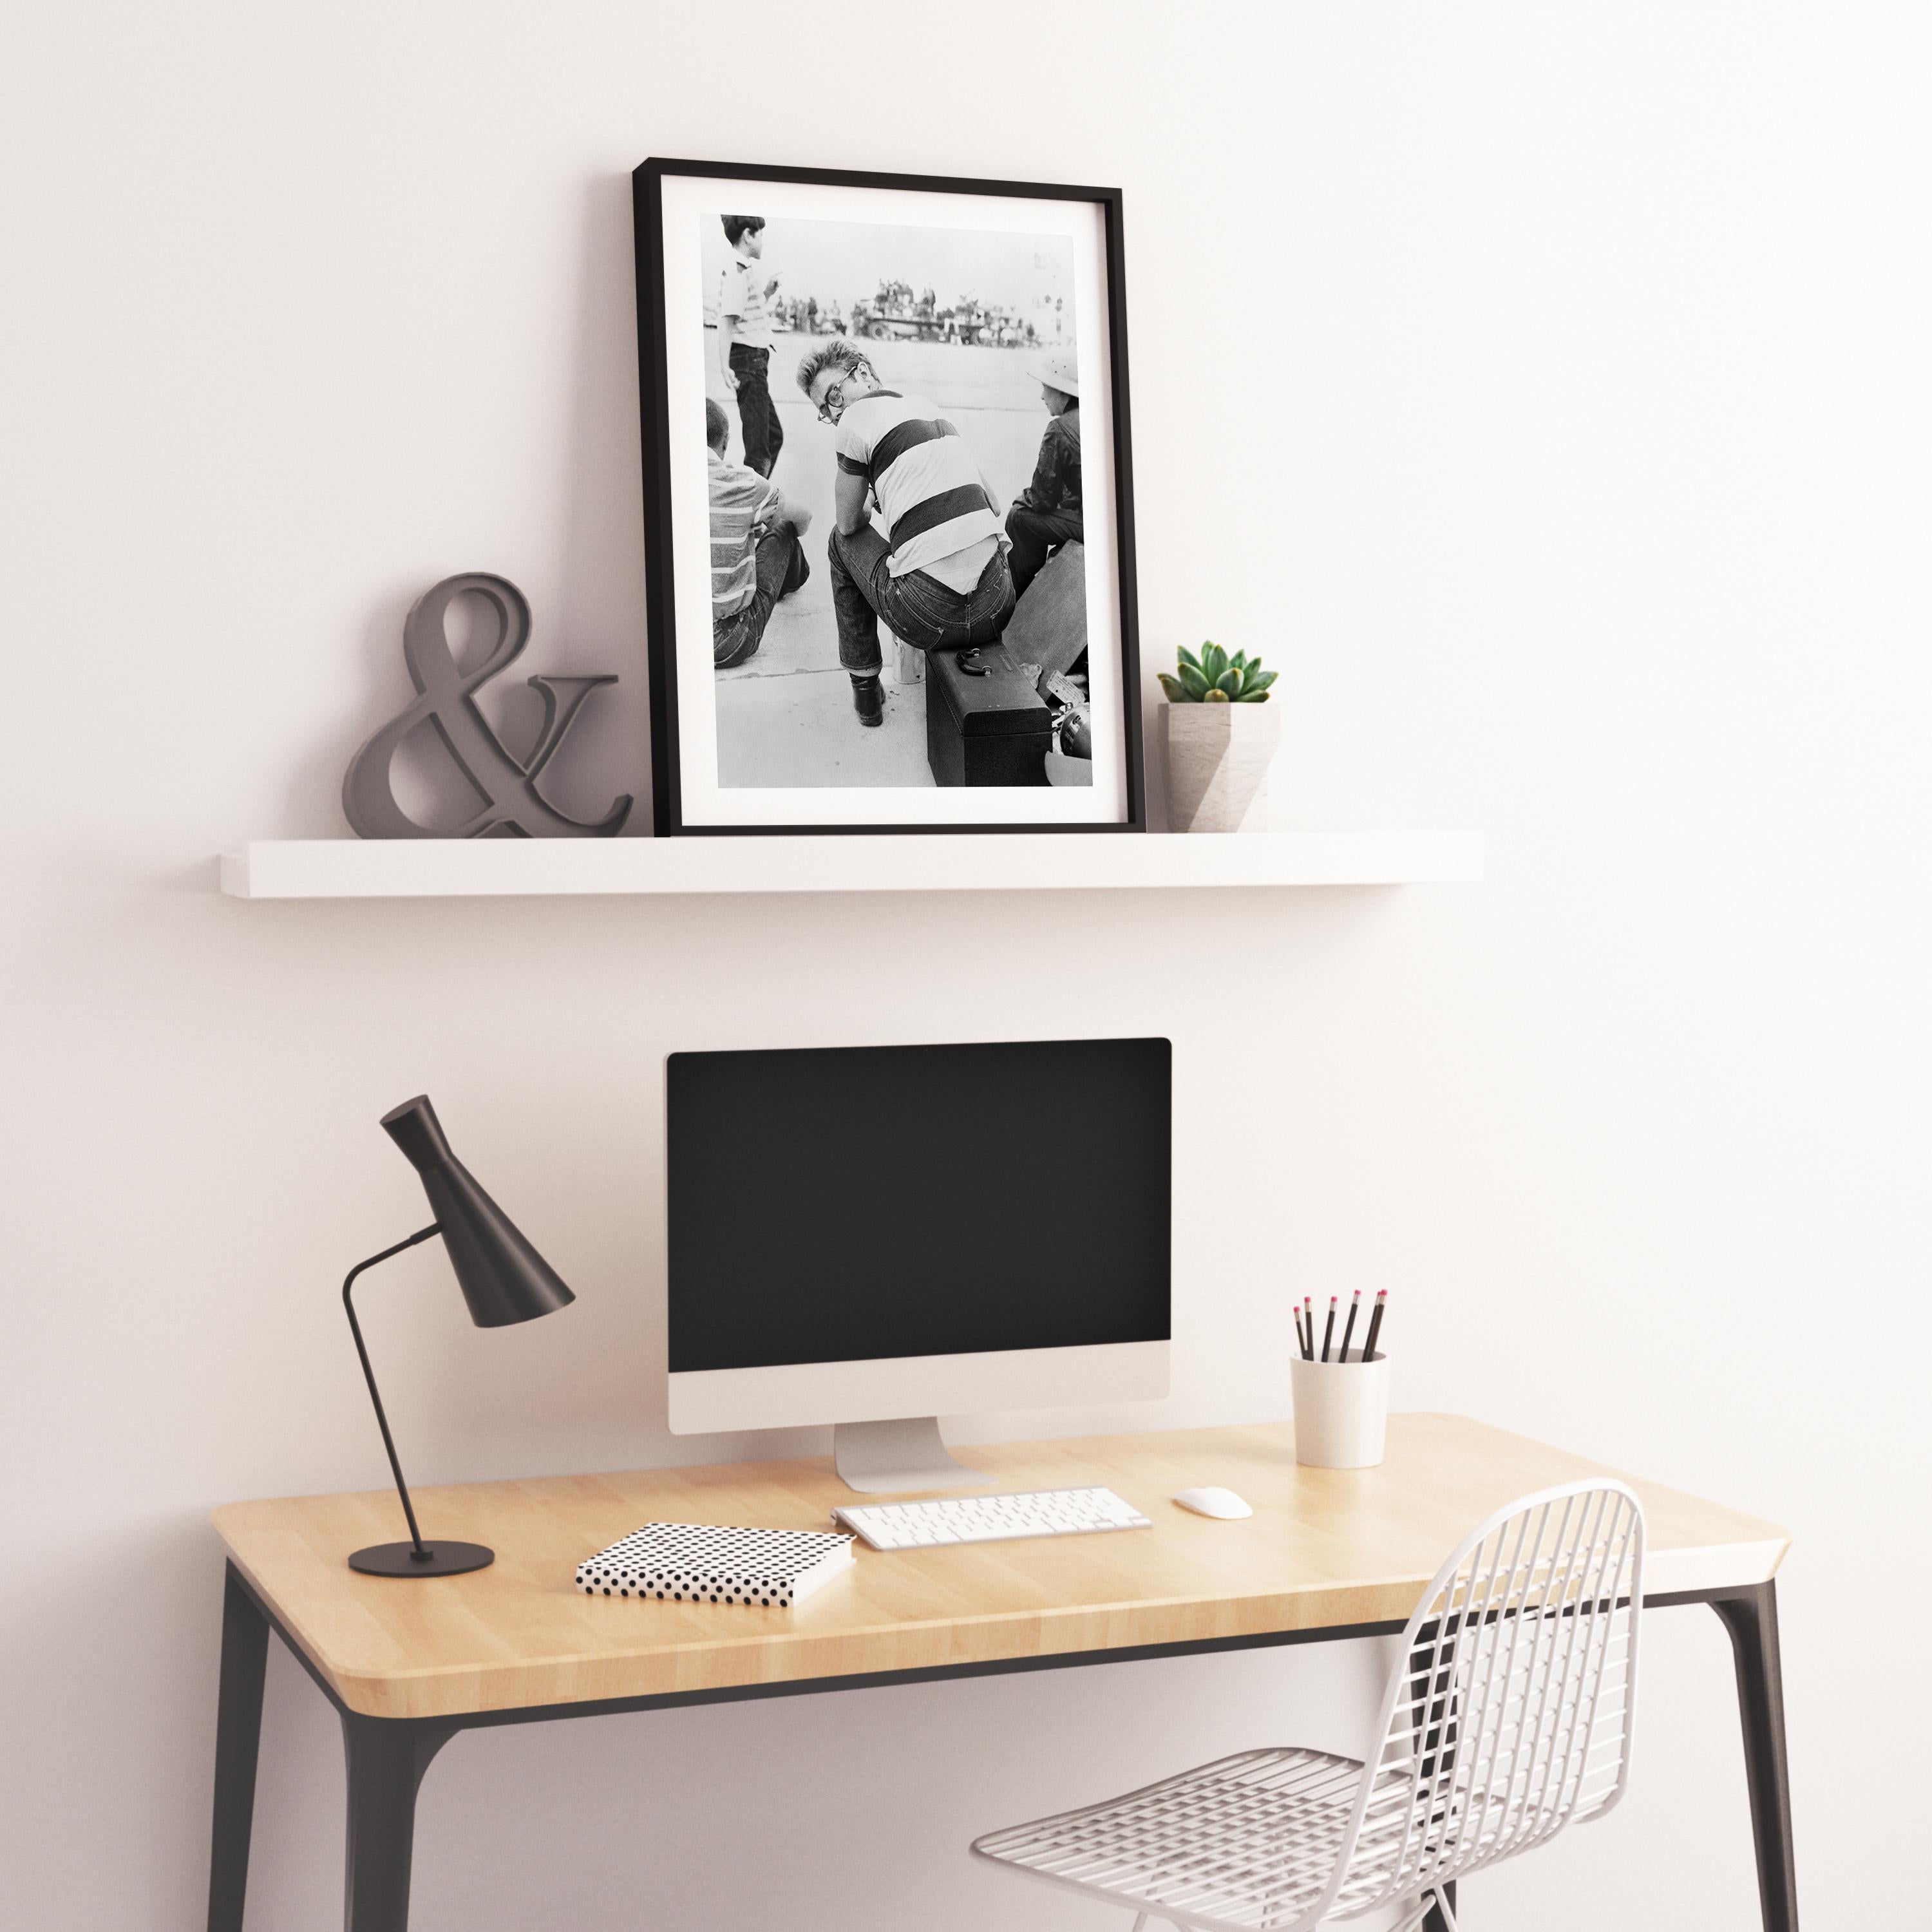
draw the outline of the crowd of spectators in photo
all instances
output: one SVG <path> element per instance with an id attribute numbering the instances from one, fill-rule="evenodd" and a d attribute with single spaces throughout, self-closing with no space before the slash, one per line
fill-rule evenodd
<path id="1" fill-rule="evenodd" d="M 789 296 L 777 291 L 770 294 L 765 306 L 767 322 L 774 331 L 817 337 L 865 334 L 869 323 L 914 325 L 920 340 L 1031 348 L 1041 346 L 1043 339 L 1034 322 L 1003 307 L 982 304 L 968 296 L 942 308 L 931 286 L 917 292 L 908 283 L 886 279 L 872 296 L 856 298 L 848 307 L 837 298 L 824 303 L 815 296 Z"/>

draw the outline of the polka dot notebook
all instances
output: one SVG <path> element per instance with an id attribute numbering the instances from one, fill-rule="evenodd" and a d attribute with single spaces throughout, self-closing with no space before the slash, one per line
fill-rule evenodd
<path id="1" fill-rule="evenodd" d="M 586 1594 L 685 1602 L 739 1604 L 768 1607 L 791 1607 L 854 1562 L 852 1535 L 652 1522 L 578 1566 L 576 1586 Z"/>

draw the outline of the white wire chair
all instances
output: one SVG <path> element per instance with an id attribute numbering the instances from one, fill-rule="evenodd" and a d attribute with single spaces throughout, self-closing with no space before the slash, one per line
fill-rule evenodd
<path id="1" fill-rule="evenodd" d="M 1043 1881 L 1136 1910 L 1135 1932 L 1156 1918 L 1186 1932 L 1297 1932 L 1397 1903 L 1394 1932 L 1413 1932 L 1435 1905 L 1455 1928 L 1445 1885 L 1546 1842 L 1568 1823 L 1604 1815 L 1623 1794 L 1631 1743 L 1645 1528 L 1640 1501 L 1622 1483 L 1588 1480 L 1544 1490 L 1505 1506 L 1473 1531 L 1444 1563 L 1405 1629 L 1399 1663 L 1383 1696 L 1375 1762 L 1311 1750 L 1269 1748 L 1229 1756 L 1106 1802 L 990 1833 L 974 1843 L 973 1855 Z"/>

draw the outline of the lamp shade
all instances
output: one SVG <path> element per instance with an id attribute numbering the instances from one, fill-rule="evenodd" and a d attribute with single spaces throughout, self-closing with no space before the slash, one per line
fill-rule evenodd
<path id="1" fill-rule="evenodd" d="M 381 1124 L 418 1172 L 473 1322 L 484 1328 L 514 1324 L 551 1312 L 570 1304 L 575 1296 L 453 1154 L 428 1096 L 418 1095 L 383 1115 Z"/>

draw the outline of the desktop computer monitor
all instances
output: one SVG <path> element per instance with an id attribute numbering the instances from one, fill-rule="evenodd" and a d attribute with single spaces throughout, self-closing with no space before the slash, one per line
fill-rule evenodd
<path id="1" fill-rule="evenodd" d="M 838 1471 L 852 1487 L 875 1490 L 955 1486 L 974 1478 L 945 1456 L 938 1415 L 1163 1396 L 1167 1391 L 1171 1294 L 1171 1043 L 1160 1038 L 673 1054 L 667 1064 L 668 1292 L 670 1427 L 680 1433 L 833 1423 Z"/>

